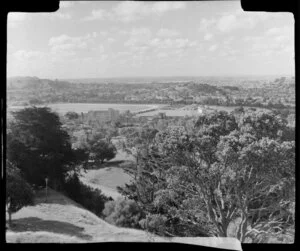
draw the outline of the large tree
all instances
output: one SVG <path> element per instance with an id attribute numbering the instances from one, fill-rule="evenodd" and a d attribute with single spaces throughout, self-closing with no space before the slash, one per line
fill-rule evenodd
<path id="1" fill-rule="evenodd" d="M 120 144 L 120 148 L 121 148 L 134 157 L 136 161 L 137 164 L 140 156 L 144 153 L 148 151 L 148 148 L 153 140 L 155 136 L 158 131 L 146 125 L 142 127 L 125 127 L 120 130 L 120 135 L 124 137 L 125 137 L 125 141 L 121 141 Z"/>
<path id="2" fill-rule="evenodd" d="M 64 180 L 65 174 L 72 170 L 87 157 L 82 151 L 74 151 L 71 147 L 69 135 L 63 128 L 58 115 L 46 107 L 28 107 L 13 113 L 13 119 L 9 125 L 7 133 L 7 159 L 21 170 L 24 174 L 25 179 L 30 183 L 36 185 L 44 185 L 46 176 L 48 177 L 50 186 L 58 187 Z"/>
<path id="3" fill-rule="evenodd" d="M 108 141 L 100 140 L 91 140 L 90 142 L 89 140 L 89 144 L 88 148 L 90 153 L 89 155 L 90 159 L 94 161 L 96 163 L 104 163 L 105 160 L 108 161 L 112 159 L 116 156 L 116 152 L 117 152 L 116 148 L 113 144 L 106 142 Z"/>
<path id="4" fill-rule="evenodd" d="M 295 163 L 295 146 L 293 141 L 283 142 L 280 136 L 280 130 L 284 130 L 285 125 L 270 114 L 244 114 L 248 119 L 237 122 L 234 116 L 222 112 L 199 118 L 196 125 L 197 133 L 189 133 L 182 127 L 173 127 L 156 134 L 155 140 L 150 144 L 148 154 L 142 158 L 136 167 L 133 183 L 120 190 L 126 196 L 137 201 L 142 208 L 147 212 L 150 225 L 155 226 L 154 222 L 164 221 L 165 227 L 164 234 L 189 236 L 195 234 L 195 229 L 205 230 L 207 234 L 224 237 L 233 234 L 239 239 L 244 242 L 247 236 L 256 242 L 263 241 L 267 233 L 279 234 L 284 232 L 289 226 L 293 226 L 293 212 L 295 185 L 294 173 Z M 231 225 L 236 224 L 238 230 L 234 233 L 228 233 Z M 177 228 L 184 225 L 184 230 Z M 273 122 L 270 126 L 267 122 Z"/>

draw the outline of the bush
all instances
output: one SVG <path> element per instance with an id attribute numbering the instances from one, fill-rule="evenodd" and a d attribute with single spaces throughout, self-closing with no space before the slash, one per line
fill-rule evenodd
<path id="1" fill-rule="evenodd" d="M 9 225 L 11 225 L 11 216 L 14 212 L 15 213 L 25 206 L 33 205 L 34 199 L 34 193 L 31 187 L 21 175 L 20 171 L 9 162 L 7 160 L 6 179 L 6 203 L 7 211 L 9 215 Z"/>
<path id="2" fill-rule="evenodd" d="M 165 235 L 166 227 L 167 217 L 159 214 L 151 214 L 146 216 L 146 218 L 141 220 L 140 223 L 139 223 L 142 228 L 143 229 L 149 231 L 149 232 L 164 236 Z"/>
<path id="3" fill-rule="evenodd" d="M 105 208 L 103 212 L 105 216 L 105 220 L 110 223 L 120 227 L 137 228 L 141 228 L 139 222 L 144 216 L 144 214 L 135 201 L 131 200 L 127 200 L 122 198 L 120 198 L 115 201 L 110 201 L 105 204 Z"/>
<path id="4" fill-rule="evenodd" d="M 102 217 L 102 212 L 104 208 L 105 203 L 113 199 L 102 194 L 101 190 L 97 189 L 94 189 L 82 183 L 79 179 L 76 173 L 73 176 L 69 177 L 66 181 L 64 185 L 64 189 L 67 195 L 76 202 L 80 204 L 86 208 L 87 209 L 96 214 L 97 216 Z"/>

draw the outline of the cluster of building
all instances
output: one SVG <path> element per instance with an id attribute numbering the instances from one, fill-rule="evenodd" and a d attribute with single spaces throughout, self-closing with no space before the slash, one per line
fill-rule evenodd
<path id="1" fill-rule="evenodd" d="M 109 108 L 108 110 L 90 111 L 86 113 L 83 113 L 83 119 L 88 122 L 93 122 L 97 121 L 104 122 L 115 121 L 119 119 L 120 114 L 119 110 L 114 110 L 116 109 Z"/>

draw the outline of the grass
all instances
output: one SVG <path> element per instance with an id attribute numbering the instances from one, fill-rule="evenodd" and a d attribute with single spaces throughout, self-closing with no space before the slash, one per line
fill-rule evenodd
<path id="1" fill-rule="evenodd" d="M 105 195 L 110 196 L 114 199 L 116 199 L 122 195 L 117 192 L 117 186 L 123 186 L 127 183 L 130 183 L 131 177 L 127 174 L 124 171 L 121 167 L 122 164 L 132 161 L 132 158 L 122 151 L 118 151 L 116 157 L 110 161 L 103 164 L 97 169 L 91 169 L 86 171 L 82 173 L 82 177 L 79 178 L 83 183 L 92 187 L 100 189 Z"/>
<path id="2" fill-rule="evenodd" d="M 62 194 L 49 188 L 47 202 L 45 202 L 45 191 L 41 190 L 37 194 L 34 206 L 25 207 L 13 215 L 13 227 L 6 231 L 6 241 L 9 243 L 72 243 L 105 242 L 162 242 L 185 243 L 198 245 L 218 247 L 227 249 L 241 250 L 241 245 L 237 240 L 228 238 L 177 238 L 164 238 L 152 235 L 149 241 L 149 234 L 143 231 L 125 228 L 120 228 L 109 224 Z"/>

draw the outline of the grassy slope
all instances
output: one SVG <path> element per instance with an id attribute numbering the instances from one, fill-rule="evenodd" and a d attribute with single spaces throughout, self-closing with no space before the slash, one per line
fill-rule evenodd
<path id="1" fill-rule="evenodd" d="M 107 223 L 65 196 L 51 189 L 48 194 L 47 202 L 45 202 L 45 191 L 39 192 L 36 197 L 35 205 L 21 209 L 20 211 L 13 215 L 13 222 L 14 226 L 6 232 L 6 240 L 13 243 L 20 242 L 35 243 L 40 242 L 44 243 L 53 242 L 57 243 L 96 242 L 116 242 L 120 241 L 131 242 L 175 242 L 188 243 L 207 246 L 212 246 L 238 250 L 241 250 L 240 243 L 234 239 L 195 238 L 163 238 L 138 230 L 117 227 Z"/>
<path id="2" fill-rule="evenodd" d="M 121 196 L 117 191 L 117 186 L 123 186 L 127 183 L 130 183 L 131 177 L 127 174 L 124 171 L 120 165 L 125 162 L 129 162 L 132 161 L 132 157 L 131 157 L 124 152 L 119 150 L 115 158 L 110 161 L 105 163 L 99 169 L 89 170 L 85 171 L 87 172 L 82 172 L 82 176 L 80 178 L 81 181 L 87 185 L 91 186 L 91 187 L 100 189 L 105 196 L 110 196 L 115 199 Z"/>

